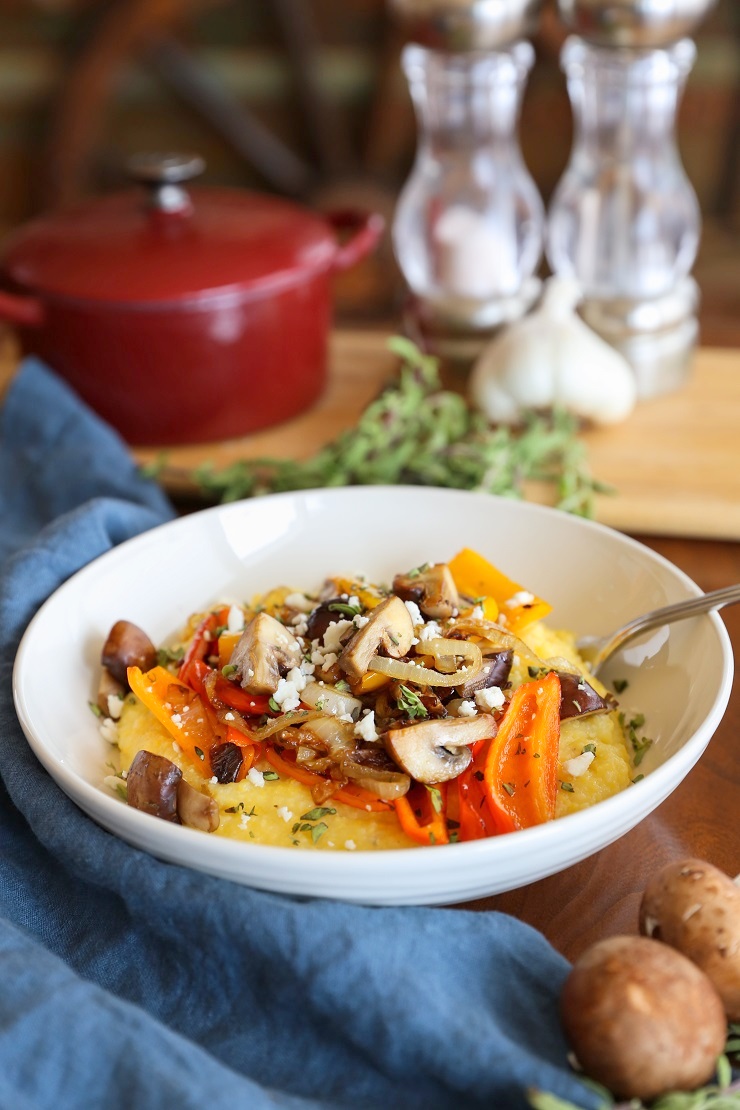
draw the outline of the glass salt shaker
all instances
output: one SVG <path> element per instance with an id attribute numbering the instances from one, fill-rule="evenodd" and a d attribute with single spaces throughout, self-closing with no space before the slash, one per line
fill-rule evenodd
<path id="1" fill-rule="evenodd" d="M 409 290 L 407 327 L 438 354 L 463 364 L 470 362 L 496 328 L 524 314 L 539 295 L 540 283 L 535 275 L 541 258 L 544 238 L 544 206 L 519 150 L 516 131 L 525 83 L 534 60 L 534 48 L 520 37 L 530 27 L 539 4 L 518 5 L 515 19 L 512 4 L 498 6 L 498 20 L 505 8 L 510 18 L 506 27 L 491 24 L 491 6 L 479 2 L 468 5 L 468 15 L 479 19 L 472 34 L 444 34 L 443 21 L 416 21 L 411 32 L 417 40 L 406 45 L 401 59 L 418 119 L 418 144 L 414 168 L 400 195 L 392 229 L 396 257 Z M 419 0 L 398 0 L 396 7 L 413 8 L 419 16 Z"/>
<path id="2" fill-rule="evenodd" d="M 561 58 L 574 114 L 575 136 L 570 162 L 550 204 L 546 247 L 549 264 L 556 275 L 578 280 L 584 295 L 580 312 L 589 325 L 628 358 L 635 373 L 639 397 L 648 397 L 678 388 L 687 378 L 697 340 L 698 287 L 691 274 L 700 241 L 701 219 L 697 198 L 680 161 L 675 139 L 676 114 L 683 88 L 697 52 L 691 38 L 669 38 L 691 29 L 688 21 L 710 6 L 709 0 L 691 0 L 691 13 L 685 6 L 681 24 L 671 6 L 656 7 L 641 0 L 623 0 L 618 9 L 603 0 L 560 0 L 561 15 L 584 37 L 572 36 L 563 45 Z"/>

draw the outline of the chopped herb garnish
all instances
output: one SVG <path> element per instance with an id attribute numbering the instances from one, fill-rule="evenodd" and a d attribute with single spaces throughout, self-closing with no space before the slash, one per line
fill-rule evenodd
<path id="1" fill-rule="evenodd" d="M 478 770 L 476 772 L 475 770 L 473 777 L 477 779 L 479 781 L 483 781 L 484 777 L 484 773 L 482 771 Z"/>
<path id="2" fill-rule="evenodd" d="M 316 844 L 320 838 L 328 829 L 328 825 L 324 822 L 320 822 L 311 828 L 311 834 L 313 843 Z"/>
<path id="3" fill-rule="evenodd" d="M 459 842 L 459 832 L 456 830 L 450 830 L 449 837 L 449 843 L 455 843 Z"/>
<path id="4" fill-rule="evenodd" d="M 424 563 L 419 566 L 412 569 L 408 572 L 407 577 L 411 578 L 415 578 L 426 572 L 429 568 L 429 563 Z"/>
<path id="5" fill-rule="evenodd" d="M 350 618 L 361 614 L 362 610 L 361 606 L 355 606 L 340 602 L 332 602 L 326 607 L 330 611 L 341 613 Z"/>
<path id="6" fill-rule="evenodd" d="M 196 754 L 200 760 L 204 760 L 204 752 L 199 747 L 195 746 L 194 750 Z"/>
<path id="7" fill-rule="evenodd" d="M 166 668 L 168 664 L 181 662 L 184 656 L 185 648 L 181 646 L 177 648 L 160 647 L 157 651 L 157 659 L 158 665 Z"/>
<path id="8" fill-rule="evenodd" d="M 281 708 L 279 704 L 275 701 L 274 697 L 270 697 L 268 704 L 271 710 L 275 712 L 280 712 Z"/>
<path id="9" fill-rule="evenodd" d="M 574 787 L 572 783 L 568 782 L 561 782 L 561 789 L 567 792 L 574 793 Z"/>
<path id="10" fill-rule="evenodd" d="M 528 674 L 531 679 L 534 679 L 546 676 L 550 672 L 547 667 L 530 666 L 528 668 Z"/>
<path id="11" fill-rule="evenodd" d="M 426 786 L 429 794 L 432 806 L 436 813 L 441 813 L 443 808 L 443 800 L 441 792 L 438 788 Z"/>
<path id="12" fill-rule="evenodd" d="M 335 690 L 342 692 L 348 692 L 352 689 L 349 684 L 346 680 L 342 679 L 335 683 Z"/>
<path id="13" fill-rule="evenodd" d="M 233 806 L 225 808 L 225 813 L 235 813 L 239 811 L 244 809 L 244 802 L 242 801 Z"/>
<path id="14" fill-rule="evenodd" d="M 396 703 L 399 709 L 409 717 L 414 718 L 425 718 L 429 715 L 427 710 L 418 694 L 417 694 L 402 684 L 398 689 L 398 693 L 396 699 Z"/>
<path id="15" fill-rule="evenodd" d="M 273 771 L 264 771 L 263 774 L 263 780 L 269 781 L 278 780 L 279 776 L 277 772 Z"/>
<path id="16" fill-rule="evenodd" d="M 95 702 L 89 700 L 88 705 L 91 711 L 96 717 L 101 718 L 103 717 L 103 713 L 99 705 Z"/>
<path id="17" fill-rule="evenodd" d="M 238 667 L 233 664 L 227 664 L 222 667 L 222 674 L 225 678 L 229 679 L 236 675 L 238 671 Z"/>
<path id="18" fill-rule="evenodd" d="M 400 641 L 399 641 L 398 637 L 396 637 L 394 633 L 388 631 L 388 637 L 395 646 L 398 646 Z"/>
<path id="19" fill-rule="evenodd" d="M 637 775 L 631 780 L 633 784 L 638 782 L 644 779 L 644 775 L 641 773 Z"/>
<path id="20" fill-rule="evenodd" d="M 300 821 L 317 821 L 326 816 L 333 815 L 337 812 L 335 808 L 323 807 L 316 807 L 300 817 Z"/>
<path id="21" fill-rule="evenodd" d="M 502 787 L 506 792 L 509 796 L 513 796 L 515 792 L 515 785 L 512 783 L 502 783 Z"/>
<path id="22" fill-rule="evenodd" d="M 589 743 L 584 746 L 582 750 L 582 754 L 590 753 L 595 755 L 596 751 L 596 745 L 593 743 Z"/>
<path id="23" fill-rule="evenodd" d="M 627 688 L 629 684 L 628 680 L 624 679 L 613 679 L 613 687 L 616 693 L 621 694 Z"/>

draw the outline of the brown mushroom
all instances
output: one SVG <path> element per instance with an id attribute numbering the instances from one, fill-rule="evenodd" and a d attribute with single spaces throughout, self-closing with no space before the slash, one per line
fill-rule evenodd
<path id="1" fill-rule="evenodd" d="M 353 610 L 349 605 L 348 596 L 339 597 L 332 597 L 318 605 L 310 614 L 307 619 L 306 638 L 312 640 L 316 639 L 322 640 L 329 626 L 333 623 L 350 618 L 358 610 Z"/>
<path id="2" fill-rule="evenodd" d="M 617 702 L 610 693 L 603 697 L 579 674 L 559 670 L 555 672 L 560 680 L 561 690 L 560 719 L 563 720 L 597 713 L 608 712 L 616 708 Z"/>
<path id="3" fill-rule="evenodd" d="M 398 596 L 391 596 L 383 601 L 372 611 L 366 624 L 356 632 L 345 646 L 338 660 L 339 665 L 352 681 L 358 681 L 367 671 L 373 656 L 382 652 L 395 659 L 399 659 L 406 655 L 412 646 L 414 631 L 410 615 L 403 601 Z"/>
<path id="4" fill-rule="evenodd" d="M 244 760 L 244 752 L 239 746 L 228 741 L 213 747 L 210 752 L 211 766 L 214 774 L 220 784 L 236 782 Z"/>
<path id="5" fill-rule="evenodd" d="M 469 766 L 472 756 L 469 746 L 479 740 L 495 735 L 497 727 L 494 717 L 485 713 L 471 717 L 447 718 L 422 721 L 399 728 L 389 729 L 382 738 L 387 750 L 397 764 L 413 778 L 422 783 L 437 783 L 454 779 Z"/>
<path id="6" fill-rule="evenodd" d="M 699 967 L 713 982 L 721 998 L 729 1021 L 740 1021 L 740 888 L 725 873 L 708 863 L 697 859 L 687 859 L 666 865 L 650 881 L 644 892 L 640 909 L 640 931 L 677 949 Z"/>
<path id="7" fill-rule="evenodd" d="M 127 620 L 119 620 L 112 626 L 102 650 L 101 661 L 115 680 L 128 690 L 127 667 L 135 666 L 146 672 L 157 664 L 157 651 L 151 640 L 138 626 Z"/>
<path id="8" fill-rule="evenodd" d="M 132 760 L 126 779 L 128 805 L 170 822 L 179 823 L 180 819 L 177 810 L 178 785 L 182 777 L 182 771 L 167 758 L 141 749 Z"/>
<path id="9" fill-rule="evenodd" d="M 393 800 L 408 793 L 411 785 L 410 777 L 406 773 L 399 771 L 398 767 L 382 746 L 374 744 L 355 749 L 343 755 L 340 764 L 340 768 L 346 778 L 372 793 L 386 800 Z"/>
<path id="10" fill-rule="evenodd" d="M 416 570 L 409 573 L 396 575 L 393 581 L 393 592 L 404 601 L 413 601 L 418 605 L 423 615 L 430 619 L 439 619 L 453 616 L 459 610 L 459 597 L 453 577 L 447 565 L 442 563 Z"/>
<path id="11" fill-rule="evenodd" d="M 230 663 L 236 667 L 243 688 L 251 694 L 271 694 L 276 691 L 281 675 L 301 663 L 302 655 L 301 647 L 293 634 L 276 619 L 265 612 L 260 612 L 248 623 L 231 655 Z"/>
<path id="12" fill-rule="evenodd" d="M 725 1044 L 726 1024 L 722 1003 L 710 979 L 686 957 L 666 945 L 643 937 L 617 936 L 596 943 L 579 957 L 564 985 L 561 998 L 561 1014 L 565 1033 L 584 1072 L 621 1098 L 650 1101 L 670 1090 L 693 1090 L 710 1080 Z"/>
<path id="13" fill-rule="evenodd" d="M 194 788 L 182 777 L 177 784 L 177 813 L 183 825 L 206 832 L 213 832 L 219 827 L 219 814 L 218 807 L 213 798 L 209 795 Z"/>

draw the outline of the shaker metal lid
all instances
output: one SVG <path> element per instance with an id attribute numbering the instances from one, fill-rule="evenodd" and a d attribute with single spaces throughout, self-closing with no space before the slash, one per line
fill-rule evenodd
<path id="1" fill-rule="evenodd" d="M 325 219 L 289 201 L 244 191 L 215 188 L 184 189 L 183 182 L 202 167 L 198 160 L 189 160 L 189 172 L 180 164 L 184 160 L 169 155 L 165 165 L 141 161 L 134 175 L 151 190 L 148 202 L 141 192 L 130 190 L 94 200 L 37 219 L 10 236 L 3 250 L 2 270 L 18 287 L 76 300 L 142 305 L 195 300 L 216 294 L 275 290 L 331 265 L 337 249 L 336 240 Z"/>
<path id="2" fill-rule="evenodd" d="M 543 0 L 389 0 L 391 10 L 403 28 L 407 39 L 429 48 L 455 52 L 501 49 L 535 32 Z"/>

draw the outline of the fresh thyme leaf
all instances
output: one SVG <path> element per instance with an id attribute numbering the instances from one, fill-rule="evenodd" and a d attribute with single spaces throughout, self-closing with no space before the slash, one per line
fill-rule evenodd
<path id="1" fill-rule="evenodd" d="M 273 712 L 280 712 L 280 705 L 275 701 L 274 697 L 270 697 L 268 704 L 270 708 Z"/>
<path id="2" fill-rule="evenodd" d="M 160 647 L 157 651 L 157 661 L 159 666 L 166 668 L 168 664 L 181 662 L 184 656 L 185 649 L 182 646 L 174 649 L 166 647 Z"/>
<path id="3" fill-rule="evenodd" d="M 316 807 L 300 817 L 300 821 L 317 821 L 328 815 L 333 815 L 337 812 L 335 808 L 323 807 Z"/>
<path id="4" fill-rule="evenodd" d="M 563 781 L 561 784 L 561 790 L 572 793 L 574 792 L 574 787 L 572 783 Z"/>
<path id="5" fill-rule="evenodd" d="M 238 669 L 237 665 L 231 664 L 227 664 L 222 667 L 221 672 L 223 677 L 228 679 L 232 677 L 237 673 Z"/>
<path id="6" fill-rule="evenodd" d="M 411 718 L 424 718 L 428 717 L 428 711 L 417 694 L 402 684 L 398 689 L 398 693 L 396 700 L 397 708 Z"/>
<path id="7" fill-rule="evenodd" d="M 352 689 L 349 684 L 346 680 L 342 679 L 335 683 L 335 690 L 342 692 L 348 692 Z"/>
<path id="8" fill-rule="evenodd" d="M 628 680 L 624 679 L 614 679 L 612 684 L 616 693 L 620 694 L 629 686 Z"/>
<path id="9" fill-rule="evenodd" d="M 426 786 L 427 788 L 434 811 L 438 814 L 442 812 L 443 806 L 443 800 L 441 792 L 438 788 Z"/>
<path id="10" fill-rule="evenodd" d="M 265 458 L 240 460 L 218 471 L 212 463 L 205 463 L 189 474 L 205 495 L 222 502 L 281 491 L 353 485 L 408 484 L 473 490 L 522 498 L 527 481 L 544 482 L 553 488 L 556 506 L 581 516 L 594 516 L 594 494 L 608 490 L 591 476 L 584 443 L 578 438 L 578 420 L 568 412 L 556 411 L 550 415 L 530 414 L 521 430 L 493 426 L 458 393 L 441 388 L 437 360 L 420 352 L 410 340 L 397 336 L 389 341 L 389 348 L 402 359 L 398 375 L 362 413 L 355 425 L 306 460 Z M 159 461 L 148 468 L 150 476 L 162 476 L 167 468 Z"/>
<path id="11" fill-rule="evenodd" d="M 355 606 L 340 602 L 333 602 L 327 605 L 327 610 L 341 613 L 350 618 L 361 614 L 362 610 L 360 606 Z"/>
<path id="12" fill-rule="evenodd" d="M 101 718 L 103 717 L 103 713 L 100 707 L 97 703 L 92 701 L 88 701 L 88 705 L 91 711 L 96 717 Z"/>
<path id="13" fill-rule="evenodd" d="M 264 771 L 263 774 L 263 779 L 266 781 L 279 780 L 279 774 L 275 771 Z"/>
<path id="14" fill-rule="evenodd" d="M 328 825 L 324 822 L 320 822 L 311 828 L 311 835 L 313 843 L 316 844 L 320 838 L 328 829 Z"/>

